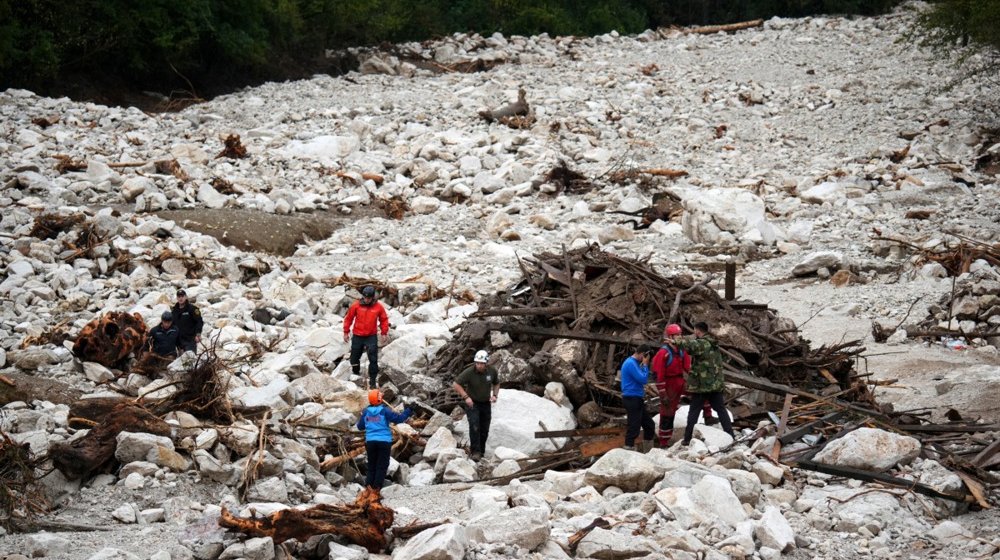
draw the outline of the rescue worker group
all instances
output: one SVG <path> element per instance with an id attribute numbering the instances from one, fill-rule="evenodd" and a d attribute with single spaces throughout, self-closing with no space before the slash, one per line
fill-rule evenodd
<path id="1" fill-rule="evenodd" d="M 620 368 L 620 384 L 626 416 L 625 449 L 645 452 L 654 447 L 667 447 L 672 439 L 676 413 L 684 396 L 690 399 L 682 440 L 683 445 L 689 444 L 700 415 L 704 415 L 706 425 L 720 424 L 724 432 L 735 437 L 730 418 L 725 408 L 723 362 L 718 343 L 705 322 L 695 322 L 692 335 L 684 336 L 681 325 L 671 323 L 664 328 L 661 347 L 637 343 Z M 360 289 L 360 299 L 351 304 L 343 322 L 343 342 L 350 342 L 349 362 L 354 375 L 360 377 L 360 357 L 367 353 L 368 363 L 365 378 L 369 405 L 362 412 L 355 427 L 365 432 L 367 460 L 366 486 L 378 489 L 384 486 L 393 438 L 390 424 L 406 422 L 413 413 L 408 405 L 400 412 L 386 403 L 378 386 L 378 348 L 387 341 L 390 326 L 385 308 L 376 298 L 376 287 L 367 285 Z M 500 385 L 497 370 L 489 364 L 489 353 L 478 349 L 471 364 L 456 376 L 452 388 L 461 399 L 468 423 L 471 460 L 480 461 L 486 453 L 493 406 L 499 397 Z M 184 289 L 176 291 L 176 305 L 162 314 L 160 323 L 148 332 L 146 350 L 161 359 L 171 360 L 186 351 L 197 352 L 204 324 L 200 311 L 187 297 Z M 644 400 L 651 373 L 659 396 L 659 426 L 655 425 Z"/>

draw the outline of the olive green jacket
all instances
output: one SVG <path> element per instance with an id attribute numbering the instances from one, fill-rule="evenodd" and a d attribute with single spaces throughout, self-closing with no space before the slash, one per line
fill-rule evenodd
<path id="1" fill-rule="evenodd" d="M 692 367 L 687 375 L 685 388 L 688 393 L 705 393 L 718 392 L 724 390 L 724 377 L 722 356 L 715 339 L 707 335 L 700 338 L 681 339 L 676 341 L 677 346 L 690 352 L 692 359 Z"/>

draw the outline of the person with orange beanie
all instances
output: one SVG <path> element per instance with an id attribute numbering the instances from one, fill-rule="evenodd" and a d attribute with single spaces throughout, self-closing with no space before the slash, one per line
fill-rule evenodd
<path id="1" fill-rule="evenodd" d="M 357 429 L 365 431 L 368 471 L 366 477 L 366 486 L 380 490 L 384 483 L 389 464 L 393 438 L 389 423 L 403 423 L 411 416 L 412 410 L 407 406 L 402 413 L 397 413 L 384 402 L 382 391 L 373 388 L 368 395 L 369 406 L 364 409 L 357 423 Z"/>

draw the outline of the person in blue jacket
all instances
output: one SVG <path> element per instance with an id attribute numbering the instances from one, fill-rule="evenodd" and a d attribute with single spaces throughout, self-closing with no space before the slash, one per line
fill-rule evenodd
<path id="1" fill-rule="evenodd" d="M 623 362 L 620 371 L 622 398 L 627 417 L 627 425 L 625 437 L 625 448 L 635 450 L 635 441 L 641 430 L 644 436 L 644 442 L 656 442 L 656 427 L 651 416 L 644 406 L 645 386 L 648 380 L 649 372 L 649 365 L 653 352 L 653 347 L 644 345 L 636 348 L 635 352 Z"/>
<path id="2" fill-rule="evenodd" d="M 412 410 L 408 407 L 401 413 L 395 412 L 383 402 L 383 393 L 377 389 L 369 391 L 368 398 L 370 406 L 366 407 L 357 423 L 357 429 L 365 431 L 368 469 L 366 479 L 366 485 L 377 490 L 382 489 L 390 460 L 391 447 L 393 439 L 389 423 L 403 423 L 411 416 Z"/>

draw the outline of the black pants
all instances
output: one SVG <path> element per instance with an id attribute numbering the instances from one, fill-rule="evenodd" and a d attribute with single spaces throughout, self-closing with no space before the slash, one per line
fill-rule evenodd
<path id="1" fill-rule="evenodd" d="M 623 402 L 627 417 L 627 427 L 625 437 L 625 446 L 633 446 L 636 439 L 640 432 L 640 427 L 643 433 L 644 441 L 656 441 L 656 428 L 651 415 L 645 408 L 643 398 L 641 397 L 623 397 Z"/>
<path id="2" fill-rule="evenodd" d="M 685 428 L 684 439 L 685 443 L 690 442 L 693 435 L 694 427 L 702 411 L 703 404 L 707 400 L 716 412 L 720 421 L 723 430 L 732 436 L 735 437 L 730 418 L 725 408 L 725 400 L 722 391 L 707 393 L 690 393 L 691 400 L 688 412 L 687 423 Z"/>
<path id="3" fill-rule="evenodd" d="M 366 441 L 367 463 L 367 468 L 366 485 L 376 489 L 381 489 L 385 479 L 390 460 L 391 450 L 391 442 Z"/>
<path id="4" fill-rule="evenodd" d="M 470 448 L 472 453 L 485 454 L 486 442 L 488 437 L 491 419 L 491 403 L 487 401 L 485 402 L 474 402 L 472 407 L 466 408 L 466 413 L 469 425 Z"/>
<path id="5" fill-rule="evenodd" d="M 362 336 L 353 335 L 351 341 L 351 346 L 349 360 L 354 375 L 360 375 L 360 358 L 362 353 L 367 351 L 368 361 L 369 388 L 373 388 L 377 385 L 378 365 L 378 339 L 377 335 Z"/>
<path id="6" fill-rule="evenodd" d="M 188 351 L 197 352 L 197 343 L 193 337 L 189 339 L 183 338 L 179 340 L 178 344 L 181 350 L 185 352 Z"/>

